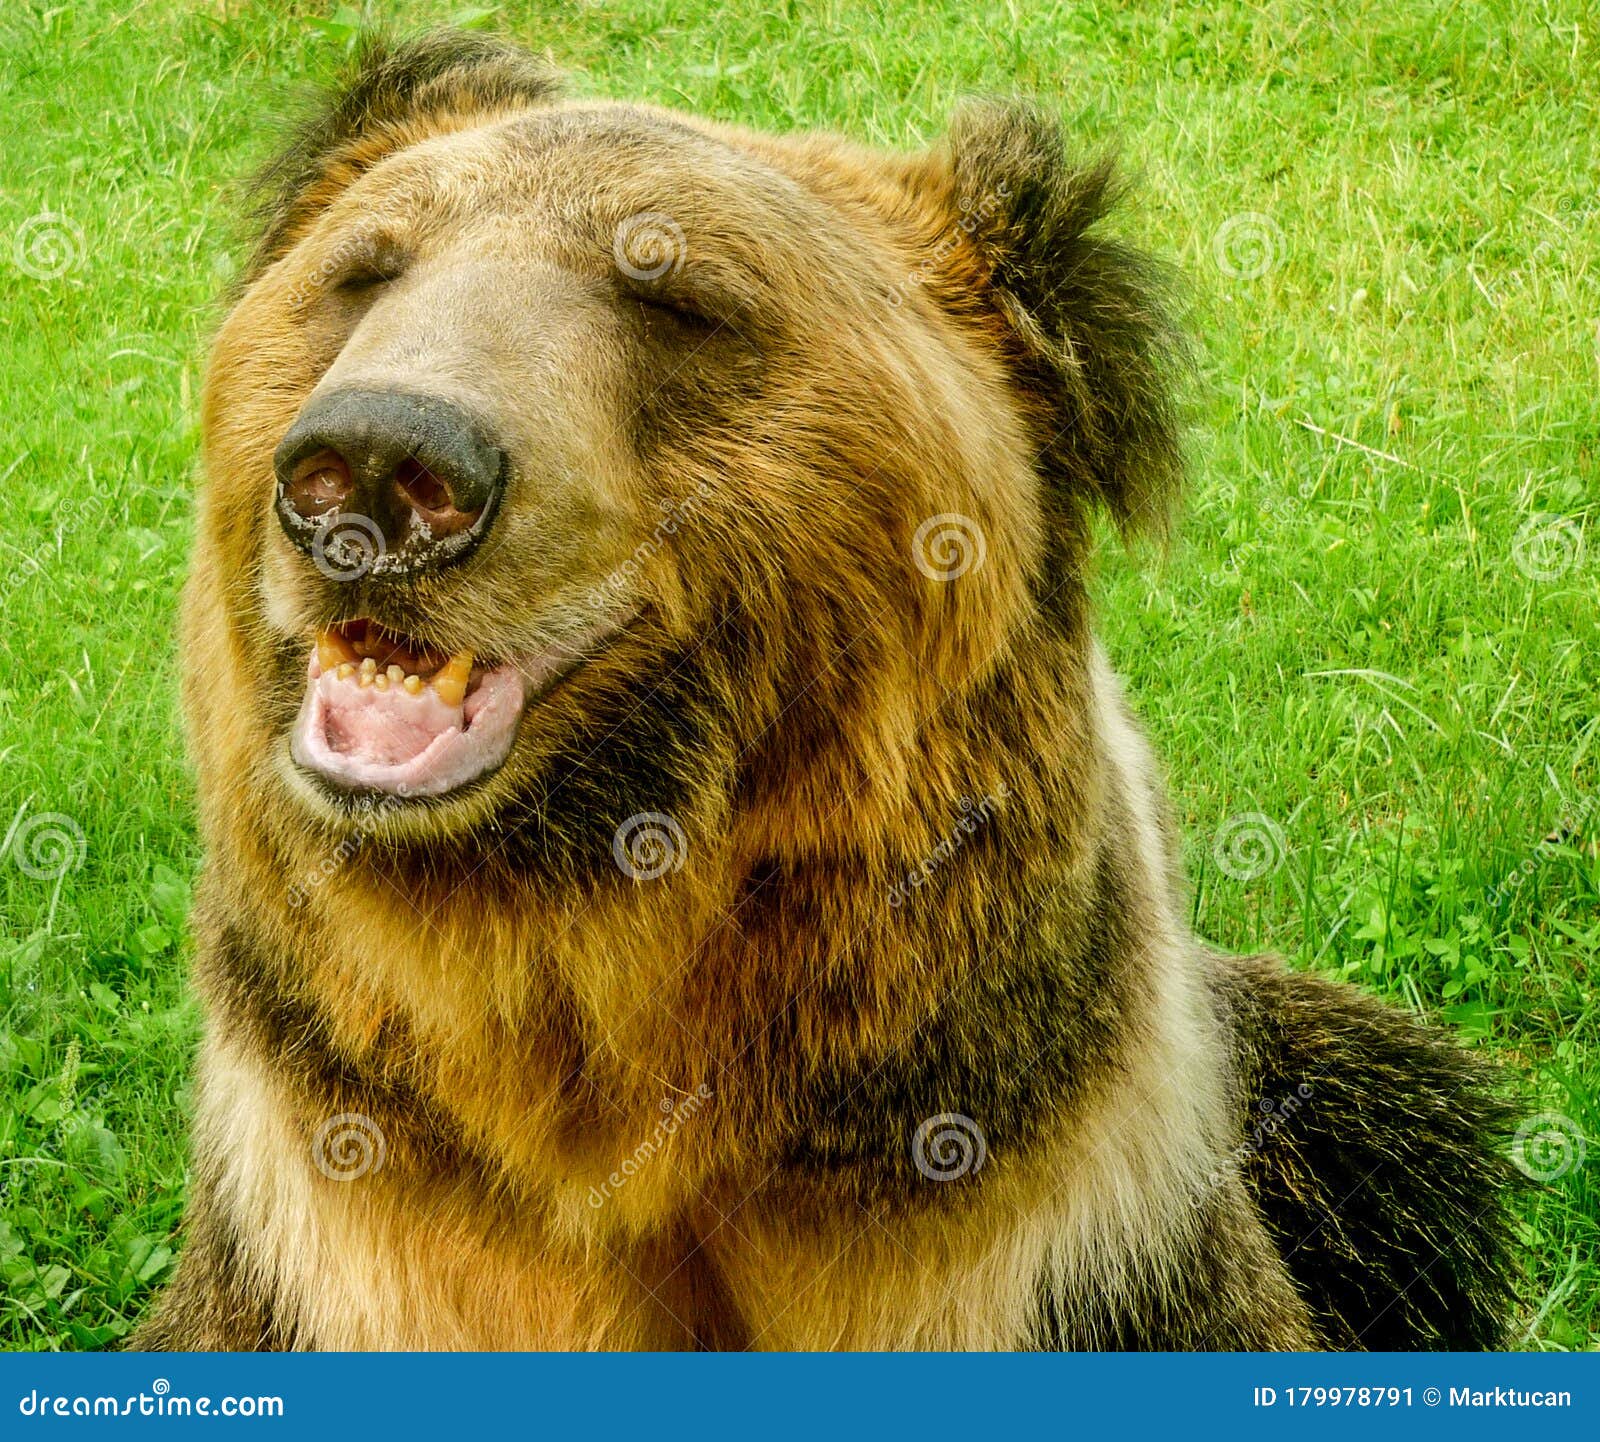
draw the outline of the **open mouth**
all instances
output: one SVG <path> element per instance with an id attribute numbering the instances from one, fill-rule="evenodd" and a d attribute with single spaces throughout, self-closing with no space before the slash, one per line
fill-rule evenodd
<path id="1" fill-rule="evenodd" d="M 318 632 L 309 662 L 307 693 L 292 734 L 291 754 L 297 763 L 341 789 L 406 797 L 440 796 L 496 770 L 509 754 L 527 701 L 535 688 L 544 689 L 582 657 L 541 657 L 531 666 L 481 664 L 471 649 L 449 655 L 365 619 Z"/>

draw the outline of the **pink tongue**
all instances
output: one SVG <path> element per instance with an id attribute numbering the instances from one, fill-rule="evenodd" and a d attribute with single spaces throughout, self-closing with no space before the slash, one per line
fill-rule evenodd
<path id="1" fill-rule="evenodd" d="M 340 680 L 335 672 L 323 672 L 314 652 L 309 663 L 307 693 L 290 742 L 294 761 L 346 789 L 383 791 L 401 796 L 442 795 L 496 768 L 510 752 L 527 694 L 520 672 L 506 664 L 482 674 L 462 706 L 449 706 L 428 686 L 415 696 L 400 686 L 360 685 L 354 676 Z"/>
<path id="2" fill-rule="evenodd" d="M 396 765 L 418 756 L 442 734 L 463 728 L 463 707 L 447 705 L 430 686 L 414 697 L 399 686 L 381 690 L 375 687 L 336 682 L 324 688 L 324 734 L 329 748 L 334 752 L 360 758 L 378 765 Z"/>

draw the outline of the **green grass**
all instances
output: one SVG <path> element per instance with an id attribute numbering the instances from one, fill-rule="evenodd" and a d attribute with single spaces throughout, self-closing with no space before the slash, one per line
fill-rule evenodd
<path id="1" fill-rule="evenodd" d="M 776 129 L 824 126 L 897 147 L 929 139 L 962 95 L 1024 92 L 1044 98 L 1090 143 L 1119 138 L 1145 184 L 1129 229 L 1185 266 L 1202 361 L 1192 400 L 1194 475 L 1184 540 L 1163 563 L 1102 552 L 1103 630 L 1167 761 L 1188 837 L 1198 926 L 1232 947 L 1271 947 L 1447 1022 L 1505 1062 L 1530 1099 L 1591 1153 L 1525 1204 L 1522 1346 L 1586 1349 L 1600 1343 L 1600 758 L 1596 754 L 1600 634 L 1600 155 L 1595 12 L 1585 0 L 1356 0 L 1319 7 L 1223 0 L 1184 11 L 1153 3 L 805 5 L 768 0 L 509 3 L 489 18 L 574 70 L 584 90 L 653 100 Z M 182 1197 L 186 1077 L 198 1019 L 184 988 L 186 884 L 196 862 L 192 794 L 174 718 L 172 620 L 190 530 L 200 357 L 237 244 L 238 178 L 265 155 L 271 123 L 351 38 L 355 11 L 318 4 L 11 0 L 0 13 L 0 369 L 9 428 L 0 442 L 0 1016 L 0 1345 L 51 1349 L 113 1342 L 168 1273 Z M 1243 880 L 1214 841 L 1229 819 L 1256 812 L 1272 851 Z M 17 862 L 63 815 L 71 869 Z M 463 14 L 456 5 L 407 4 L 367 12 L 409 25 Z M 53 272 L 43 213 L 58 213 L 68 264 Z M 1564 816 L 1577 822 L 1562 844 L 1540 844 Z"/>

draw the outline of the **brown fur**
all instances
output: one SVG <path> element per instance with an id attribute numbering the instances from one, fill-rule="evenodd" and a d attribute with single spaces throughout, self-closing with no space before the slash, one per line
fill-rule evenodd
<path id="1" fill-rule="evenodd" d="M 1285 1348 L 1361 1344 L 1285 1262 L 1284 1220 L 1234 1153 L 1258 1076 L 1226 984 L 1189 933 L 1157 773 L 1090 631 L 1083 572 L 1090 513 L 1103 504 L 1130 530 L 1164 527 L 1179 472 L 1169 386 L 1178 357 L 1148 264 L 1098 232 L 1115 187 L 1107 165 L 1067 166 L 1056 131 L 1030 110 L 971 110 L 933 152 L 894 158 L 826 137 L 779 139 L 641 107 L 559 100 L 542 70 L 497 44 L 448 38 L 366 55 L 352 83 L 270 174 L 263 241 L 213 351 L 204 404 L 206 485 L 184 625 L 185 695 L 208 851 L 196 921 L 207 1024 L 187 1240 L 180 1275 L 137 1338 L 147 1347 L 987 1347 L 1117 1345 Z M 355 615 L 504 657 L 575 634 L 595 586 L 622 570 L 638 615 L 622 635 L 530 711 L 506 767 L 461 796 L 364 813 L 297 776 L 286 755 L 312 627 Z M 496 421 L 516 469 L 513 487 L 480 554 L 431 580 L 341 586 L 318 576 L 271 523 L 272 452 L 315 386 L 377 381 L 433 391 Z M 684 866 L 646 883 L 625 876 L 612 856 L 617 828 L 645 811 L 671 814 L 688 842 Z M 617 225 L 640 213 L 669 213 L 687 240 L 683 266 L 640 285 L 612 259 Z M 986 560 L 954 581 L 931 581 L 911 559 L 918 524 L 953 512 L 982 529 Z M 943 1112 L 972 1118 L 988 1151 L 981 1170 L 934 1182 L 913 1161 L 918 1128 Z M 320 1128 L 350 1113 L 383 1137 L 384 1162 L 355 1182 L 329 1179 L 312 1160 Z M 610 1177 L 692 1096 L 696 1105 L 619 1187 Z M 694 513 L 627 572 L 663 511 L 692 496 Z M 1474 1139 L 1444 1161 L 1475 1176 L 1492 1170 Z M 939 849 L 978 797 L 994 799 L 958 847 Z M 932 875 L 898 906 L 894 888 L 936 853 Z"/>

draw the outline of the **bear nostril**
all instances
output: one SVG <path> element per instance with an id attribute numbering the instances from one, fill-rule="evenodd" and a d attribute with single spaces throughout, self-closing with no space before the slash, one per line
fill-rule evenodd
<path id="1" fill-rule="evenodd" d="M 482 512 L 482 506 L 467 511 L 457 507 L 452 489 L 443 480 L 414 458 L 408 458 L 397 467 L 394 477 L 394 486 L 401 500 L 423 521 L 434 536 L 448 535 L 470 527 Z"/>
<path id="2" fill-rule="evenodd" d="M 306 457 L 296 464 L 284 489 L 284 499 L 299 515 L 309 518 L 318 517 L 341 506 L 352 490 L 353 480 L 350 468 L 344 457 L 330 447 Z"/>
<path id="3" fill-rule="evenodd" d="M 452 496 L 444 482 L 416 460 L 408 459 L 397 468 L 395 483 L 407 500 L 420 509 L 438 511 L 453 508 Z"/>

